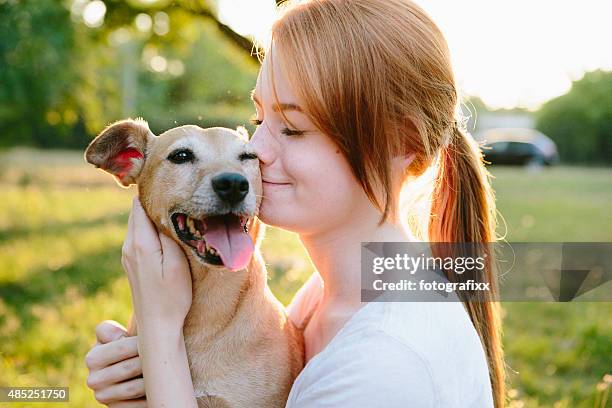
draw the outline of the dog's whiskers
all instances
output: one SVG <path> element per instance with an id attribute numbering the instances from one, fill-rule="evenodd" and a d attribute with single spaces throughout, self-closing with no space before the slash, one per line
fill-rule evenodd
<path id="1" fill-rule="evenodd" d="M 267 196 L 255 194 L 256 197 L 262 197 L 260 198 L 265 199 L 270 201 L 274 203 L 275 203 L 275 201 Z"/>

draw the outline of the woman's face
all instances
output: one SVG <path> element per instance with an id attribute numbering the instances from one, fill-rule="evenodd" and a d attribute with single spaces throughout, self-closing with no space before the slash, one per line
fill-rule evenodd
<path id="1" fill-rule="evenodd" d="M 263 185 L 263 195 L 259 216 L 264 223 L 302 234 L 315 233 L 330 229 L 354 219 L 366 196 L 353 174 L 347 161 L 332 140 L 317 129 L 302 110 L 303 106 L 294 94 L 283 72 L 277 56 L 264 59 L 252 97 L 256 108 L 256 122 L 258 126 L 249 143 L 259 156 Z M 274 83 L 278 98 L 278 105 L 274 97 L 270 73 L 271 63 L 274 71 Z M 281 109 L 292 124 L 286 123 L 281 114 Z"/>

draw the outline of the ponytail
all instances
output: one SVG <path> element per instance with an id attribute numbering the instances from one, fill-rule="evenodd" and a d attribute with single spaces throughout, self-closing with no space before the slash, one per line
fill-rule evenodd
<path id="1" fill-rule="evenodd" d="M 449 143 L 441 147 L 437 175 L 432 195 L 430 220 L 428 229 L 429 241 L 448 243 L 475 243 L 480 256 L 485 256 L 485 269 L 474 276 L 480 281 L 490 283 L 491 291 L 484 295 L 484 299 L 468 300 L 465 296 L 459 295 L 481 340 L 487 356 L 494 403 L 496 408 L 504 407 L 505 400 L 505 388 L 503 354 L 501 339 L 501 324 L 499 314 L 499 304 L 493 301 L 497 291 L 496 281 L 492 267 L 494 265 L 491 245 L 495 240 L 495 207 L 494 196 L 489 181 L 489 174 L 483 165 L 481 148 L 466 132 L 455 124 L 452 128 Z M 466 274 L 457 274 L 452 271 L 445 271 L 446 277 L 453 282 L 459 282 L 467 280 Z M 432 250 L 435 254 L 437 245 L 433 245 Z"/>

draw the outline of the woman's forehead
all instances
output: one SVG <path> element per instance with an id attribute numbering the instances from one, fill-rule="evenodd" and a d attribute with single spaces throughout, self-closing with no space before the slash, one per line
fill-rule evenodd
<path id="1" fill-rule="evenodd" d="M 269 55 L 265 57 L 258 75 L 256 85 L 252 95 L 261 103 L 274 103 L 274 90 L 280 103 L 297 104 L 297 99 L 283 71 L 283 67 L 279 62 L 278 56 Z"/>

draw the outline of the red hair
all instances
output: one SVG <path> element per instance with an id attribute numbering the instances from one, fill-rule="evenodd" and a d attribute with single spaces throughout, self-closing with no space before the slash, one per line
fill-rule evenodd
<path id="1" fill-rule="evenodd" d="M 433 165 L 437 165 L 425 238 L 433 242 L 490 243 L 495 241 L 495 203 L 487 172 L 483 164 L 481 150 L 461 124 L 461 118 L 457 116 L 459 101 L 446 40 L 436 25 L 424 11 L 409 0 L 312 0 L 298 3 L 290 2 L 273 26 L 271 39 L 292 87 L 312 122 L 336 143 L 369 198 L 381 211 L 381 224 L 390 218 L 395 218 L 399 208 L 399 195 L 393 187 L 391 159 L 398 154 L 414 153 L 415 159 L 405 171 L 402 184 L 421 175 Z M 486 352 L 495 406 L 502 407 L 505 401 L 504 368 L 498 303 L 492 301 L 493 292 L 480 301 L 462 299 Z M 492 254 L 487 254 L 488 264 L 480 279 L 491 283 L 496 288 L 492 265 Z M 450 281 L 466 279 L 463 275 L 446 272 Z M 488 251 L 489 245 L 482 245 L 480 251 Z M 267 47 L 269 57 L 273 47 Z"/>

